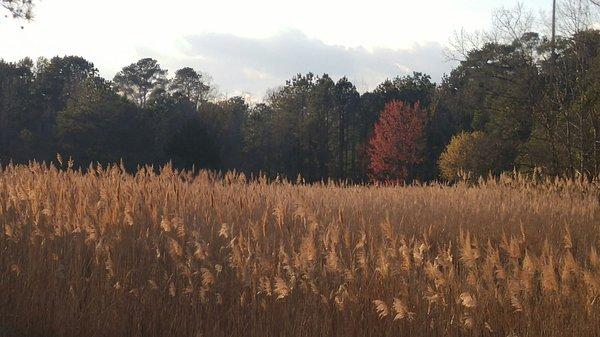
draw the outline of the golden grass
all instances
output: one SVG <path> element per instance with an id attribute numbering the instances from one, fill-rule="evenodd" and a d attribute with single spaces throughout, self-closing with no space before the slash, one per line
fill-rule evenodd
<path id="1" fill-rule="evenodd" d="M 158 175 L 144 168 L 132 176 L 118 167 L 98 168 L 88 173 L 32 163 L 27 166 L 7 166 L 0 173 L 0 336 L 462 336 L 600 336 L 600 259 L 597 254 L 600 241 L 599 183 L 580 180 L 537 181 L 516 176 L 481 182 L 477 185 L 390 187 L 343 186 L 333 184 L 299 185 L 259 178 L 248 182 L 243 175 L 229 173 L 222 177 L 205 172 L 194 176 L 164 167 Z"/>

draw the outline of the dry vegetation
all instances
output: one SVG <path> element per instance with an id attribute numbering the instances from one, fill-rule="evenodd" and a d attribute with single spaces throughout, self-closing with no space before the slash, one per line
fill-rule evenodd
<path id="1" fill-rule="evenodd" d="M 35 164 L 2 168 L 0 174 L 0 336 L 472 336 L 598 336 L 600 332 L 600 257 L 600 212 L 597 182 L 568 181 L 534 182 L 517 176 L 479 183 L 477 187 L 433 185 L 401 188 L 318 185 L 307 186 L 263 179 L 249 182 L 241 175 L 229 174 L 221 178 L 204 172 L 194 176 L 164 168 L 158 175 L 146 169 L 130 176 L 117 167 L 93 169 L 90 173 Z"/>

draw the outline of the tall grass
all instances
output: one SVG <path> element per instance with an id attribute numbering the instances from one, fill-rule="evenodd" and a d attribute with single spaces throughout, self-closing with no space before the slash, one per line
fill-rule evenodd
<path id="1" fill-rule="evenodd" d="M 300 185 L 260 178 L 249 181 L 242 175 L 231 173 L 221 176 L 205 172 L 195 175 L 163 167 L 159 174 L 145 168 L 132 176 L 117 166 L 80 171 L 33 163 L 27 166 L 8 166 L 0 170 L 0 336 L 465 336 L 600 336 L 600 227 L 599 182 L 579 180 L 552 180 L 542 181 L 515 176 L 468 184 L 397 187 L 342 186 L 333 184 Z"/>

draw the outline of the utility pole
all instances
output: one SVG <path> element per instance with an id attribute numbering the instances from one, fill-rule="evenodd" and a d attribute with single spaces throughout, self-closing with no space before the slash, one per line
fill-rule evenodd
<path id="1" fill-rule="evenodd" d="M 551 39 L 552 49 L 552 58 L 554 61 L 556 50 L 556 0 L 553 0 L 552 19 L 552 35 Z"/>
<path id="2" fill-rule="evenodd" d="M 556 0 L 553 0 L 552 7 L 552 26 L 551 47 L 549 79 L 550 81 L 550 93 L 552 94 L 550 99 L 552 110 L 558 112 L 560 109 L 560 104 L 557 98 L 561 95 L 558 95 L 556 81 Z M 558 167 L 559 167 L 557 154 L 556 151 L 554 141 L 552 141 L 552 152 L 554 171 L 558 173 Z"/>

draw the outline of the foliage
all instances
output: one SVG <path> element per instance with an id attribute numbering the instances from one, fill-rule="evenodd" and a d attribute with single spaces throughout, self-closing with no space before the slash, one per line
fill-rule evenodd
<path id="1" fill-rule="evenodd" d="M 214 143 L 205 126 L 199 118 L 193 118 L 185 121 L 183 125 L 171 136 L 166 146 L 165 151 L 166 157 L 170 159 L 176 167 L 219 168 L 220 166 L 218 152 L 218 148 Z"/>
<path id="2" fill-rule="evenodd" d="M 461 178 L 463 174 L 473 177 L 485 176 L 494 173 L 493 159 L 494 155 L 489 136 L 479 130 L 471 133 L 462 132 L 454 136 L 440 157 L 439 164 L 442 177 L 449 181 L 455 181 Z"/>
<path id="3" fill-rule="evenodd" d="M 170 90 L 176 94 L 184 97 L 197 106 L 201 101 L 206 101 L 208 92 L 209 92 L 210 88 L 202 78 L 203 76 L 190 67 L 186 67 L 176 71 L 175 76 L 170 84 Z"/>
<path id="4" fill-rule="evenodd" d="M 299 74 L 268 94 L 260 104 L 250 104 L 241 97 L 218 98 L 203 72 L 188 67 L 177 70 L 171 79 L 155 59 L 145 58 L 123 68 L 110 84 L 113 94 L 105 93 L 86 105 L 79 96 L 91 82 L 99 82 L 98 71 L 91 62 L 75 55 L 34 61 L 27 59 L 14 63 L 0 62 L 0 161 L 24 163 L 32 159 L 49 161 L 59 152 L 81 155 L 75 162 L 81 168 L 97 161 L 118 160 L 126 154 L 131 168 L 146 164 L 160 165 L 172 161 L 177 169 L 196 167 L 267 174 L 314 182 L 330 179 L 367 183 L 371 167 L 383 167 L 383 162 L 371 162 L 370 141 L 386 104 L 396 100 L 409 106 L 419 102 L 423 113 L 423 139 L 419 159 L 407 166 L 392 164 L 382 180 L 429 181 L 446 178 L 437 163 L 454 135 L 479 131 L 487 135 L 487 158 L 472 170 L 474 175 L 511 171 L 532 172 L 539 168 L 544 174 L 594 177 L 600 174 L 600 104 L 598 100 L 600 68 L 600 31 L 582 29 L 571 36 L 558 37 L 555 46 L 545 37 L 533 32 L 513 36 L 513 40 L 490 40 L 469 50 L 458 66 L 437 85 L 427 75 L 418 72 L 385 80 L 373 90 L 360 93 L 346 77 L 335 80 L 328 75 Z M 80 129 L 78 136 L 87 141 L 96 138 L 105 141 L 115 137 L 115 146 L 99 145 L 86 151 L 66 135 Z M 112 117 L 107 123 L 79 118 L 75 110 L 95 111 L 92 115 Z M 124 122 L 114 132 L 104 128 L 116 121 Z M 63 114 L 62 129 L 70 122 L 67 133 L 59 130 L 59 114 Z M 137 106 L 116 101 L 116 93 Z M 121 143 L 134 142 L 126 151 Z M 399 131 L 407 125 L 389 125 Z M 403 151 L 392 146 L 388 152 Z"/>
<path id="5" fill-rule="evenodd" d="M 65 109 L 57 114 L 57 137 L 61 145 L 60 152 L 76 159 L 78 163 L 98 162 L 103 163 L 113 163 L 121 161 L 136 163 L 144 160 L 143 156 L 151 149 L 151 139 L 148 139 L 148 125 L 141 114 L 132 103 L 115 94 L 103 80 L 93 79 L 85 82 L 70 98 Z M 136 125 L 139 133 L 132 133 L 129 125 Z"/>
<path id="6" fill-rule="evenodd" d="M 426 137 L 425 132 L 426 115 L 417 102 L 412 106 L 399 101 L 392 101 L 386 105 L 374 129 L 373 135 L 369 142 L 370 170 L 370 177 L 372 181 L 393 183 L 410 181 L 418 175 L 414 168 L 424 160 L 424 150 Z"/>
<path id="7" fill-rule="evenodd" d="M 130 98 L 136 102 L 139 106 L 144 107 L 149 96 L 153 91 L 163 89 L 166 83 L 166 75 L 167 71 L 162 69 L 156 60 L 149 58 L 144 58 L 124 68 L 114 76 L 114 82 L 116 89 L 126 97 Z"/>

